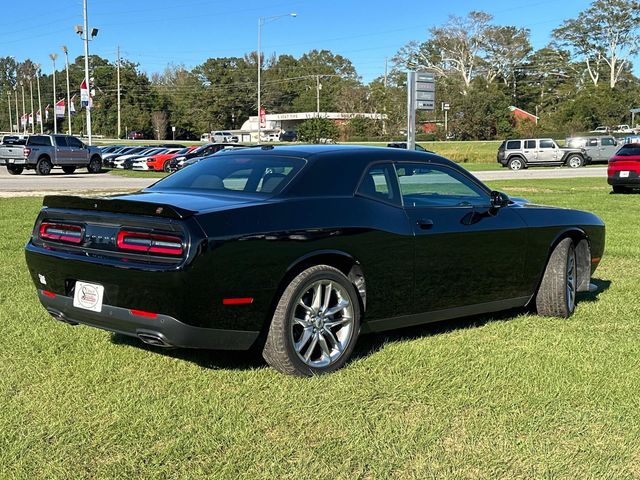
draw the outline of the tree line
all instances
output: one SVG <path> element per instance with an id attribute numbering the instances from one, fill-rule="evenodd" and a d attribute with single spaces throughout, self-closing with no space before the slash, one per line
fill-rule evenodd
<path id="1" fill-rule="evenodd" d="M 630 123 L 629 109 L 640 105 L 640 79 L 633 74 L 632 60 L 640 50 L 640 3 L 636 0 L 596 0 L 585 9 L 553 30 L 551 43 L 537 50 L 532 47 L 529 30 L 512 25 L 497 25 L 489 13 L 475 10 L 464 16 L 451 16 L 444 24 L 432 27 L 424 39 L 411 42 L 399 48 L 389 74 L 364 83 L 349 59 L 327 50 L 312 50 L 298 57 L 286 54 L 262 57 L 262 103 L 268 113 L 315 111 L 319 91 L 320 111 L 385 113 L 385 122 L 354 119 L 339 134 L 353 138 L 397 137 L 406 125 L 406 69 L 427 70 L 436 72 L 436 105 L 445 102 L 450 104 L 449 130 L 459 139 L 492 139 L 511 135 L 553 133 L 560 135 L 589 130 L 597 126 Z M 143 131 L 149 137 L 166 138 L 174 125 L 178 139 L 217 129 L 236 129 L 257 112 L 257 53 L 252 51 L 243 56 L 210 58 L 191 69 L 169 64 L 163 72 L 146 75 L 136 63 L 120 60 L 122 137 L 129 130 Z M 0 131 L 9 128 L 9 103 L 15 118 L 15 93 L 22 116 L 22 85 L 29 96 L 29 81 L 35 87 L 35 79 L 39 74 L 43 107 L 54 103 L 52 74 L 42 74 L 41 68 L 28 59 L 18 63 L 13 57 L 0 57 Z M 93 97 L 92 123 L 94 133 L 114 138 L 117 132 L 117 99 L 116 62 L 95 55 L 90 57 Z M 84 75 L 83 57 L 78 57 L 70 65 L 69 72 L 72 95 L 77 92 L 76 107 L 79 112 L 79 87 Z M 433 112 L 421 112 L 417 120 L 435 125 L 434 135 L 444 137 L 440 108 Z M 515 106 L 539 116 L 539 124 L 514 122 L 508 106 Z M 65 68 L 56 71 L 57 99 L 66 97 Z M 73 133 L 84 131 L 84 114 L 79 114 L 71 118 Z M 53 107 L 44 130 L 53 130 Z M 67 118 L 59 124 L 59 131 L 66 130 Z"/>

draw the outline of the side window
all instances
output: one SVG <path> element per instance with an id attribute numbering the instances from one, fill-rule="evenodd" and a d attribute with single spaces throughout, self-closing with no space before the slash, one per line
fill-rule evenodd
<path id="1" fill-rule="evenodd" d="M 555 148 L 555 142 L 554 144 L 553 140 L 540 140 L 540 148 L 543 149 L 551 149 Z"/>
<path id="2" fill-rule="evenodd" d="M 602 137 L 601 144 L 603 146 L 615 146 L 616 144 L 615 140 L 612 138 L 608 137 L 604 137 L 603 139 Z"/>
<path id="3" fill-rule="evenodd" d="M 65 137 L 61 136 L 57 136 L 55 137 L 56 145 L 59 147 L 67 147 L 68 145 Z"/>
<path id="4" fill-rule="evenodd" d="M 405 164 L 399 163 L 397 167 L 398 179 L 405 207 L 430 206 L 452 206 L 489 205 L 489 195 L 480 187 L 460 173 L 441 166 L 418 164 Z"/>
<path id="5" fill-rule="evenodd" d="M 83 148 L 84 145 L 81 141 L 74 137 L 66 137 L 67 143 L 69 147 L 76 148 Z"/>
<path id="6" fill-rule="evenodd" d="M 536 141 L 534 140 L 526 140 L 525 143 L 525 149 L 535 149 L 536 147 Z"/>
<path id="7" fill-rule="evenodd" d="M 596 147 L 598 146 L 598 142 L 597 138 L 589 138 L 587 144 L 587 146 L 592 147 Z"/>
<path id="8" fill-rule="evenodd" d="M 507 150 L 519 150 L 521 147 L 521 141 L 517 140 L 510 140 L 512 141 L 508 141 L 506 145 Z"/>
<path id="9" fill-rule="evenodd" d="M 399 193 L 396 191 L 395 182 L 395 171 L 393 165 L 389 163 L 379 164 L 370 167 L 362 179 L 358 190 L 358 194 L 371 198 L 393 203 L 400 205 Z"/>

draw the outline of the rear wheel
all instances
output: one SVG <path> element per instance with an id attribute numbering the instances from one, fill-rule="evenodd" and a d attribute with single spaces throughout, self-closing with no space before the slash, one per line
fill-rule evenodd
<path id="1" fill-rule="evenodd" d="M 548 263 L 540 286 L 536 296 L 536 305 L 537 311 L 540 315 L 567 318 L 574 312 L 575 308 L 577 285 L 577 263 L 574 244 L 570 238 L 566 238 L 559 243 L 553 251 Z"/>
<path id="2" fill-rule="evenodd" d="M 87 168 L 88 172 L 93 174 L 98 173 L 101 171 L 102 167 L 102 163 L 101 159 L 97 156 L 93 156 L 95 157 L 92 157 Z"/>
<path id="3" fill-rule="evenodd" d="M 617 185 L 613 185 L 615 186 L 612 186 L 613 193 L 620 194 L 628 193 L 629 191 L 628 187 Z"/>
<path id="4" fill-rule="evenodd" d="M 39 175 L 49 175 L 53 167 L 48 157 L 43 157 L 38 160 L 38 161 L 36 165 L 36 173 Z"/>
<path id="5" fill-rule="evenodd" d="M 512 170 L 516 171 L 520 170 L 524 168 L 524 164 L 523 160 L 519 157 L 515 157 L 511 159 L 510 159 L 508 163 L 508 167 Z"/>
<path id="6" fill-rule="evenodd" d="M 62 169 L 65 174 L 71 174 L 75 172 L 76 168 L 76 166 L 63 166 Z"/>
<path id="7" fill-rule="evenodd" d="M 282 295 L 275 310 L 263 351 L 263 357 L 274 368 L 283 373 L 300 376 L 307 376 L 331 372 L 343 366 L 353 351 L 360 330 L 360 309 L 358 295 L 354 287 L 347 277 L 335 268 L 323 264 L 309 268 L 298 275 L 289 283 Z"/>
<path id="8" fill-rule="evenodd" d="M 567 160 L 566 165 L 570 167 L 571 168 L 577 168 L 582 167 L 584 163 L 584 159 L 579 155 L 571 155 Z"/>
<path id="9" fill-rule="evenodd" d="M 170 161 L 168 160 L 164 162 L 162 170 L 167 173 L 171 172 L 170 171 Z"/>
<path id="10" fill-rule="evenodd" d="M 18 175 L 22 173 L 24 169 L 24 167 L 20 165 L 7 165 L 7 169 L 10 175 Z"/>

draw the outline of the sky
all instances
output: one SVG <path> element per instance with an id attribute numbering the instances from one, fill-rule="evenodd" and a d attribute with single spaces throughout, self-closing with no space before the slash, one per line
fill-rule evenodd
<path id="1" fill-rule="evenodd" d="M 425 40 L 429 28 L 443 24 L 450 15 L 464 16 L 471 10 L 482 10 L 493 15 L 495 24 L 530 28 L 533 48 L 541 48 L 549 42 L 551 31 L 567 19 L 588 7 L 591 2 L 576 0 L 487 0 L 483 1 L 385 0 L 271 0 L 245 0 L 241 2 L 212 0 L 88 0 L 89 28 L 99 28 L 98 36 L 90 43 L 90 52 L 113 61 L 119 45 L 122 57 L 140 64 L 140 69 L 148 73 L 161 72 L 168 64 L 183 65 L 189 69 L 211 57 L 240 56 L 257 48 L 258 19 L 295 12 L 296 18 L 286 17 L 265 24 L 262 28 L 262 54 L 291 54 L 297 57 L 311 49 L 327 49 L 350 59 L 366 83 L 384 74 L 385 58 L 391 59 L 398 49 L 411 40 Z M 83 23 L 82 0 L 30 0 L 28 14 L 15 17 L 13 24 L 5 23 L 0 32 L 0 56 L 14 56 L 19 62 L 29 58 L 42 65 L 43 74 L 53 70 L 49 53 L 59 53 L 57 68 L 63 67 L 62 45 L 67 45 L 71 59 L 83 54 L 83 44 L 74 30 L 74 25 Z"/>

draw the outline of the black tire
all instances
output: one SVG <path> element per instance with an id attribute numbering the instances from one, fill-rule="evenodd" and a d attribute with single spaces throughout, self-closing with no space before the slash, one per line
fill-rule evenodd
<path id="1" fill-rule="evenodd" d="M 536 296 L 536 308 L 539 315 L 566 318 L 572 315 L 575 309 L 577 285 L 577 260 L 573 241 L 569 238 L 565 238 L 555 247 L 550 257 L 540 286 Z"/>
<path id="2" fill-rule="evenodd" d="M 62 169 L 65 174 L 72 174 L 75 172 L 76 168 L 76 166 L 63 166 Z"/>
<path id="3" fill-rule="evenodd" d="M 566 166 L 570 167 L 571 168 L 579 168 L 583 166 L 584 164 L 584 159 L 582 156 L 573 154 L 569 156 L 566 161 Z"/>
<path id="4" fill-rule="evenodd" d="M 319 265 L 308 268 L 296 276 L 288 285 L 282 294 L 276 307 L 262 354 L 264 358 L 273 368 L 282 373 L 298 376 L 308 376 L 332 372 L 342 367 L 350 356 L 357 340 L 360 328 L 360 304 L 358 295 L 353 285 L 343 273 L 333 267 L 325 265 Z M 310 322 L 303 328 L 293 319 L 295 315 L 300 316 L 300 305 L 297 301 L 303 299 L 310 292 L 312 287 L 321 282 L 332 282 L 328 284 L 337 286 L 347 295 L 352 315 L 352 322 L 339 326 L 329 327 L 329 329 L 338 327 L 331 338 L 324 335 L 325 326 L 319 327 L 317 323 L 318 315 L 315 322 L 311 317 L 312 313 L 307 314 L 304 320 Z M 295 349 L 295 327 L 304 330 L 311 329 L 315 332 L 318 327 L 318 333 L 309 333 L 308 342 L 302 342 L 303 332 L 297 342 L 308 345 L 306 352 L 316 352 L 323 356 L 322 341 L 327 348 L 327 338 L 338 339 L 343 327 L 348 329 L 347 337 L 341 349 L 332 348 L 332 353 L 340 352 L 328 365 L 319 367 L 305 363 L 301 349 L 299 354 Z M 323 290 L 321 286 L 318 294 L 323 296 L 328 290 Z M 339 314 L 345 319 L 351 318 L 342 312 Z M 324 339 L 318 342 L 320 335 Z"/>
<path id="5" fill-rule="evenodd" d="M 166 160 L 163 165 L 163 171 L 166 173 L 170 173 L 171 169 L 170 168 L 170 160 Z"/>
<path id="6" fill-rule="evenodd" d="M 512 157 L 508 162 L 507 167 L 514 171 L 515 171 L 522 170 L 520 169 L 526 168 L 524 160 L 520 157 Z"/>
<path id="7" fill-rule="evenodd" d="M 613 193 L 618 194 L 624 194 L 629 192 L 629 191 L 628 187 L 617 185 L 613 185 L 612 188 Z"/>
<path id="8" fill-rule="evenodd" d="M 99 156 L 95 156 L 91 158 L 89 163 L 87 167 L 88 172 L 93 174 L 100 173 L 102 169 L 102 161 Z"/>
<path id="9" fill-rule="evenodd" d="M 41 157 L 38 161 L 36 165 L 36 173 L 39 175 L 49 175 L 53 167 L 51 162 L 49 158 L 47 157 Z"/>
<path id="10" fill-rule="evenodd" d="M 21 165 L 7 165 L 7 170 L 9 174 L 14 175 L 19 175 L 24 171 L 24 167 Z"/>

